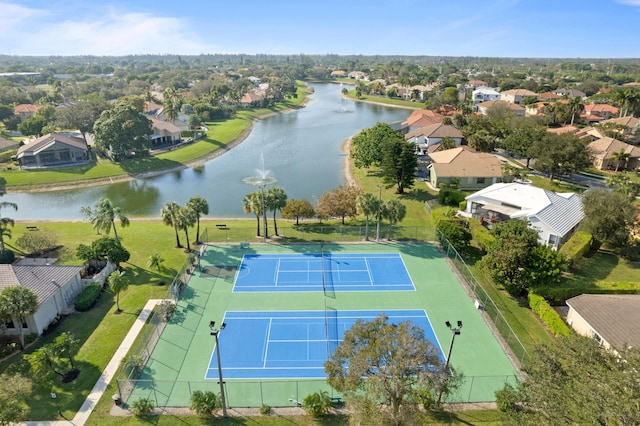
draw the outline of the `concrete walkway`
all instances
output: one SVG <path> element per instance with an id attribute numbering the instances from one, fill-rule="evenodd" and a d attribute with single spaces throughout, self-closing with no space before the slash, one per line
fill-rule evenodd
<path id="1" fill-rule="evenodd" d="M 45 425 L 49 426 L 66 425 L 72 424 L 78 426 L 84 425 L 102 396 L 111 380 L 113 379 L 121 363 L 131 348 L 133 344 L 146 322 L 155 306 L 163 301 L 161 299 L 152 299 L 148 301 L 119 347 L 115 353 L 79 410 L 71 420 L 59 421 L 32 421 L 21 424 L 31 426 Z"/>

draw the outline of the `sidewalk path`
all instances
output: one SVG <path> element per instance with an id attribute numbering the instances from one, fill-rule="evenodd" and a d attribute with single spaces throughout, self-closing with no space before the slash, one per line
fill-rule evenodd
<path id="1" fill-rule="evenodd" d="M 70 423 L 77 426 L 84 425 L 87 421 L 93 410 L 105 391 L 108 385 L 115 375 L 122 361 L 129 351 L 155 306 L 163 301 L 161 299 L 150 299 L 140 313 L 133 325 L 101 375 L 78 412 L 71 420 L 61 421 L 32 421 L 21 424 L 29 426 L 68 426 Z"/>

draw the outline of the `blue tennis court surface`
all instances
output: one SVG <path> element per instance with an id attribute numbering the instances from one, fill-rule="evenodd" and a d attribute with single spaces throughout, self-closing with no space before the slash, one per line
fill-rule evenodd
<path id="1" fill-rule="evenodd" d="M 226 312 L 224 319 L 226 326 L 219 334 L 219 339 L 221 362 L 224 378 L 260 379 L 271 378 L 325 378 L 324 363 L 343 337 L 345 331 L 351 327 L 357 319 L 368 321 L 379 315 L 383 311 L 338 311 L 330 310 L 324 311 L 281 311 L 259 312 Z M 398 323 L 409 320 L 424 330 L 426 338 L 440 348 L 425 310 L 384 310 L 390 323 Z M 206 374 L 206 379 L 218 379 L 216 347 L 214 348 Z"/>
<path id="2" fill-rule="evenodd" d="M 284 254 L 274 255 L 248 254 L 244 256 L 236 278 L 233 292 L 316 291 L 374 291 L 378 290 L 413 291 L 415 288 L 402 259 L 398 253 L 381 253 L 377 254 Z"/>

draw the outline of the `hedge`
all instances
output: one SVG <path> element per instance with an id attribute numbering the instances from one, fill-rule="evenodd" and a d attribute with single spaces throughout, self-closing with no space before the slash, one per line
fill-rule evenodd
<path id="1" fill-rule="evenodd" d="M 452 221 L 441 220 L 438 223 L 437 227 L 440 231 L 443 237 L 447 239 L 454 247 L 458 252 L 467 250 L 469 248 L 472 237 L 471 233 L 462 226 Z"/>
<path id="2" fill-rule="evenodd" d="M 569 328 L 559 315 L 549 304 L 543 297 L 529 291 L 528 297 L 529 305 L 533 312 L 537 314 L 544 323 L 551 331 L 556 336 L 567 336 L 570 332 Z"/>
<path id="3" fill-rule="evenodd" d="M 459 207 L 460 203 L 466 199 L 464 198 L 468 195 L 466 193 L 453 189 L 441 189 L 438 193 L 438 199 L 441 204 L 455 207 Z"/>
<path id="4" fill-rule="evenodd" d="M 102 288 L 101 284 L 97 283 L 92 283 L 87 286 L 75 299 L 74 304 L 76 310 L 81 312 L 88 311 L 95 304 L 97 300 L 100 295 Z"/>
<path id="5" fill-rule="evenodd" d="M 489 230 L 482 225 L 479 220 L 472 218 L 468 219 L 469 228 L 468 228 L 472 235 L 474 240 L 482 250 L 486 251 L 488 247 L 495 239 L 491 234 Z"/>
<path id="6" fill-rule="evenodd" d="M 578 231 L 572 235 L 568 241 L 563 244 L 559 251 L 560 253 L 564 254 L 567 260 L 569 267 L 573 267 L 574 263 L 588 252 L 591 246 L 592 239 L 592 235 L 583 231 Z"/>
<path id="7" fill-rule="evenodd" d="M 604 282 L 599 286 L 597 282 L 594 286 L 587 287 L 581 286 L 544 286 L 532 288 L 535 293 L 543 297 L 553 305 L 563 305 L 567 299 L 583 294 L 640 294 L 640 290 L 637 282 Z"/>

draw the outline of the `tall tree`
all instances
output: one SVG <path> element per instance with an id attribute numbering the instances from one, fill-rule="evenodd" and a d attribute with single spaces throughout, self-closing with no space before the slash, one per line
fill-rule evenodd
<path id="1" fill-rule="evenodd" d="M 357 213 L 356 203 L 356 199 L 359 194 L 360 190 L 356 187 L 352 185 L 343 185 L 337 188 L 322 194 L 318 200 L 317 206 L 315 210 L 319 217 L 324 218 L 337 217 L 341 217 L 341 222 L 344 226 L 346 217 L 355 217 Z"/>
<path id="2" fill-rule="evenodd" d="M 93 209 L 88 206 L 82 208 L 81 213 L 89 219 L 92 224 L 94 229 L 99 232 L 105 232 L 108 236 L 112 228 L 114 230 L 114 234 L 116 241 L 119 241 L 115 220 L 118 219 L 122 228 L 127 227 L 130 223 L 128 217 L 124 215 L 120 207 L 114 206 L 109 198 L 101 198 L 95 205 Z"/>
<path id="3" fill-rule="evenodd" d="M 631 237 L 631 230 L 636 220 L 636 210 L 632 202 L 627 196 L 615 191 L 609 191 L 602 189 L 593 189 L 586 192 L 582 198 L 582 202 L 584 217 L 580 225 L 582 229 L 592 234 L 593 238 L 598 241 L 606 244 L 612 248 L 621 249 L 627 248 Z"/>
<path id="4" fill-rule="evenodd" d="M 11 285 L 0 292 L 0 310 L 6 312 L 12 319 L 18 330 L 21 348 L 24 348 L 24 344 L 23 325 L 26 321 L 26 317 L 35 313 L 38 305 L 37 300 L 37 296 L 33 291 L 28 288 L 17 285 Z"/>
<path id="5" fill-rule="evenodd" d="M 179 236 L 178 231 L 179 230 L 177 217 L 180 207 L 177 203 L 173 202 L 169 202 L 161 209 L 161 216 L 163 223 L 169 226 L 173 226 L 175 232 L 176 242 L 176 247 L 180 248 L 182 247 Z"/>
<path id="6" fill-rule="evenodd" d="M 356 199 L 356 203 L 357 211 L 361 214 L 365 215 L 365 240 L 369 240 L 369 217 L 373 215 L 377 214 L 379 208 L 381 208 L 380 201 L 374 194 L 368 193 L 364 193 L 359 195 Z"/>
<path id="7" fill-rule="evenodd" d="M 540 171 L 549 173 L 549 178 L 551 182 L 557 174 L 570 173 L 574 173 L 588 167 L 592 164 L 592 156 L 584 141 L 572 134 L 556 134 L 548 133 L 541 139 L 535 142 L 531 150 L 531 157 L 536 159 L 534 167 Z"/>
<path id="8" fill-rule="evenodd" d="M 105 110 L 95 122 L 94 127 L 95 144 L 97 148 L 107 152 L 111 152 L 115 154 L 117 158 L 130 152 L 146 152 L 150 145 L 150 137 L 152 133 L 151 121 L 147 118 L 132 105 L 124 103 L 118 103 L 111 109 Z"/>
<path id="9" fill-rule="evenodd" d="M 543 138 L 547 133 L 546 128 L 527 118 L 523 119 L 517 119 L 512 122 L 507 134 L 501 142 L 501 147 L 511 153 L 526 158 L 526 167 L 529 167 L 532 146 L 533 147 L 535 142 Z"/>
<path id="10" fill-rule="evenodd" d="M 11 237 L 11 231 L 9 228 L 15 226 L 15 221 L 8 217 L 3 217 L 1 214 L 3 208 L 10 208 L 17 212 L 19 206 L 15 203 L 7 202 L 0 202 L 0 252 L 3 252 L 5 250 L 4 237 L 6 236 Z"/>
<path id="11" fill-rule="evenodd" d="M 640 424 L 640 411 L 638 404 L 640 397 L 640 351 L 636 348 L 616 348 L 615 352 L 600 345 L 593 339 L 573 334 L 566 337 L 560 337 L 551 344 L 538 344 L 523 368 L 526 375 L 517 388 L 513 399 L 520 407 L 512 406 L 507 409 L 507 425 L 623 425 Z"/>
<path id="12" fill-rule="evenodd" d="M 117 308 L 116 313 L 122 312 L 119 306 L 119 295 L 122 291 L 126 291 L 130 285 L 130 281 L 125 275 L 124 271 L 114 271 L 108 276 L 107 280 L 109 288 L 116 296 L 116 300 Z"/>
<path id="13" fill-rule="evenodd" d="M 186 251 L 189 252 L 191 251 L 189 235 L 189 228 L 196 224 L 197 218 L 197 212 L 188 205 L 179 208 L 176 218 L 178 228 L 183 230 L 185 234 L 186 242 Z"/>
<path id="14" fill-rule="evenodd" d="M 80 341 L 72 333 L 68 332 L 63 332 L 55 338 L 54 343 L 54 350 L 57 355 L 65 357 L 69 360 L 70 365 L 73 370 L 74 366 L 74 357 L 77 353 L 80 348 Z"/>
<path id="15" fill-rule="evenodd" d="M 415 180 L 415 175 L 418 163 L 413 143 L 406 141 L 403 136 L 402 138 L 386 142 L 383 148 L 383 157 L 381 167 L 383 184 L 388 188 L 396 185 L 396 193 L 401 194 L 405 194 L 405 189 L 409 189 L 413 187 Z"/>
<path id="16" fill-rule="evenodd" d="M 363 130 L 353 137 L 351 144 L 350 154 L 354 161 L 355 167 L 360 168 L 374 166 L 379 166 L 383 160 L 383 156 L 384 146 L 392 142 L 396 142 L 405 141 L 404 136 L 399 132 L 392 129 L 388 124 L 379 122 L 375 126 Z"/>
<path id="17" fill-rule="evenodd" d="M 196 230 L 196 244 L 200 244 L 200 221 L 201 215 L 205 215 L 209 214 L 209 206 L 207 201 L 203 198 L 199 196 L 194 196 L 189 199 L 187 203 L 187 207 L 191 208 L 195 214 L 197 227 Z"/>
<path id="18" fill-rule="evenodd" d="M 81 133 L 86 143 L 86 133 L 93 133 L 93 126 L 95 122 L 100 116 L 102 112 L 109 107 L 105 100 L 98 96 L 91 96 L 79 100 L 63 108 L 57 108 L 55 116 L 56 124 L 63 129 L 78 129 Z"/>
<path id="19" fill-rule="evenodd" d="M 626 165 L 631 155 L 630 153 L 625 151 L 625 149 L 620 149 L 619 151 L 615 152 L 612 153 L 612 157 L 616 162 L 615 172 L 618 172 L 619 168 L 622 162 L 625 166 L 625 170 L 626 169 Z"/>
<path id="20" fill-rule="evenodd" d="M 568 106 L 569 112 L 571 115 L 571 120 L 570 124 L 573 125 L 576 117 L 577 116 L 583 111 L 585 106 L 581 98 L 577 96 L 576 96 L 569 101 Z"/>
<path id="21" fill-rule="evenodd" d="M 277 211 L 285 207 L 287 202 L 287 195 L 285 191 L 281 188 L 277 187 L 273 187 L 267 191 L 266 201 L 267 201 L 267 209 L 273 211 L 273 215 L 274 231 L 275 235 L 278 236 L 278 230 L 277 226 L 276 217 Z"/>
<path id="22" fill-rule="evenodd" d="M 195 114 L 191 114 L 188 119 L 188 123 L 187 124 L 189 128 L 193 130 L 193 139 L 194 141 L 198 138 L 196 138 L 198 130 L 202 124 L 202 120 L 199 115 Z"/>
<path id="23" fill-rule="evenodd" d="M 315 212 L 313 207 L 309 201 L 304 199 L 289 199 L 281 211 L 281 216 L 286 219 L 296 219 L 296 225 L 299 225 L 299 218 L 310 218 L 314 216 Z"/>
<path id="24" fill-rule="evenodd" d="M 243 210 L 246 214 L 253 213 L 255 214 L 257 222 L 257 236 L 261 236 L 260 218 L 263 212 L 262 195 L 260 192 L 254 192 L 246 195 L 243 199 Z"/>
<path id="25" fill-rule="evenodd" d="M 620 193 L 627 197 L 630 201 L 634 201 L 640 192 L 640 184 L 633 181 L 630 177 L 625 174 L 613 174 L 605 178 L 605 183 L 606 187 L 611 188 L 616 192 Z"/>
<path id="26" fill-rule="evenodd" d="M 362 393 L 377 403 L 374 407 L 378 416 L 390 416 L 386 424 L 403 425 L 403 411 L 417 402 L 419 388 L 437 392 L 443 369 L 443 365 L 438 349 L 424 336 L 424 330 L 408 321 L 396 324 L 390 322 L 386 315 L 382 314 L 371 321 L 356 320 L 355 324 L 344 333 L 343 339 L 325 363 L 328 383 L 339 392 L 348 394 L 348 399 Z M 383 410 L 379 403 L 387 404 L 391 411 Z"/>

